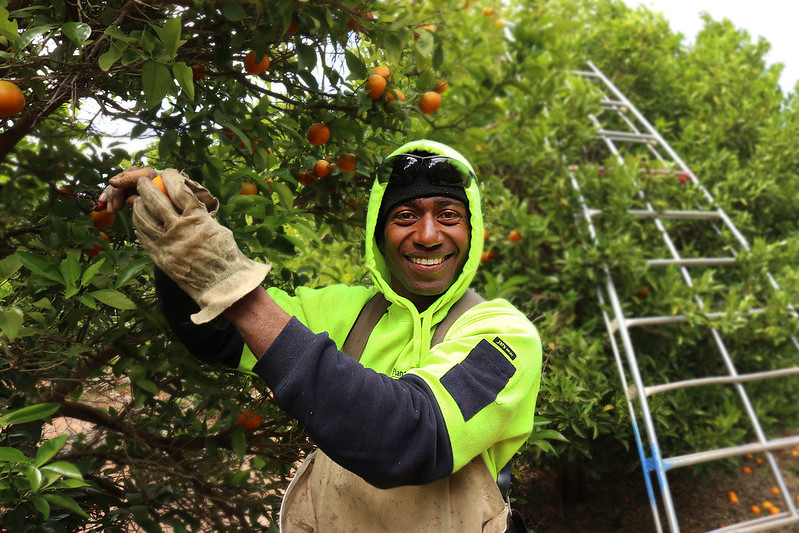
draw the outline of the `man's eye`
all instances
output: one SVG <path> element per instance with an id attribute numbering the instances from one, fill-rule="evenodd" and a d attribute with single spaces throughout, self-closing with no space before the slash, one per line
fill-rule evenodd
<path id="1" fill-rule="evenodd" d="M 395 215 L 394 216 L 395 219 L 404 221 L 411 220 L 415 218 L 413 213 L 409 212 L 400 212 Z"/>
<path id="2" fill-rule="evenodd" d="M 462 218 L 460 214 L 454 211 L 443 211 L 439 216 L 444 219 L 451 221 L 456 220 Z"/>

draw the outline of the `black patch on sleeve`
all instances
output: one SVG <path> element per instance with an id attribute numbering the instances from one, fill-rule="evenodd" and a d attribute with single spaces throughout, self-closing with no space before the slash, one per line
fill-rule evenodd
<path id="1" fill-rule="evenodd" d="M 497 396 L 514 374 L 516 370 L 513 364 L 507 360 L 503 353 L 486 340 L 481 340 L 462 362 L 454 366 L 440 378 L 440 382 L 456 402 L 466 421 L 470 419 L 481 410 L 495 400 Z"/>

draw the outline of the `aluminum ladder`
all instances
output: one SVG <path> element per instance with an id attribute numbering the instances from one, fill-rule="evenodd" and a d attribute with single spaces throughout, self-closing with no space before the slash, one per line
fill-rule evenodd
<path id="1" fill-rule="evenodd" d="M 712 325 L 714 319 L 722 318 L 725 312 L 701 312 L 706 331 L 713 339 L 704 341 L 715 346 L 718 358 L 714 363 L 724 370 L 717 375 L 660 383 L 648 383 L 639 356 L 646 353 L 646 347 L 634 345 L 634 328 L 671 327 L 674 323 L 689 326 L 697 322 L 697 314 L 664 314 L 660 316 L 625 316 L 625 300 L 632 299 L 628 292 L 621 294 L 610 267 L 604 265 L 597 294 L 621 382 L 624 389 L 647 491 L 657 531 L 679 532 L 678 518 L 666 474 L 672 469 L 751 454 L 762 454 L 780 492 L 778 512 L 764 515 L 748 515 L 736 524 L 722 526 L 712 531 L 727 532 L 759 531 L 799 523 L 796 496 L 789 491 L 773 452 L 799 446 L 799 435 L 767 439 L 744 384 L 754 381 L 799 375 L 798 366 L 743 373 L 738 371 L 720 330 Z M 589 117 L 596 132 L 596 149 L 601 149 L 615 166 L 629 165 L 630 155 L 639 153 L 658 168 L 641 171 L 641 177 L 634 178 L 633 188 L 636 202 L 641 208 L 626 211 L 639 225 L 653 224 L 652 234 L 659 236 L 661 249 L 669 251 L 664 258 L 654 257 L 646 260 L 646 270 L 669 268 L 684 283 L 699 309 L 703 309 L 704 299 L 693 291 L 695 280 L 691 273 L 704 268 L 735 268 L 741 250 L 750 251 L 749 243 L 693 173 L 655 129 L 634 106 L 594 64 L 588 63 L 588 69 L 575 72 L 598 90 L 601 98 L 598 112 Z M 650 404 L 652 396 L 687 388 L 719 385 L 734 388 L 743 407 L 753 441 L 726 447 L 667 457 L 659 444 Z M 716 257 L 696 257 L 696 250 L 682 255 L 668 225 L 680 223 L 710 224 L 717 235 L 726 235 L 731 242 L 725 249 L 728 254 Z M 694 196 L 702 205 L 689 209 L 683 205 L 676 209 L 664 208 L 664 204 L 648 196 L 638 181 L 654 178 L 680 180 L 683 188 L 694 187 Z M 594 246 L 600 246 L 600 235 L 597 222 L 603 214 L 602 209 L 590 206 L 591 199 L 581 184 L 581 165 L 570 165 L 570 179 L 579 199 L 578 224 L 585 228 Z M 780 289 L 776 280 L 769 272 L 763 271 L 764 283 L 776 292 Z M 741 314 L 751 317 L 767 310 L 755 308 Z M 785 315 L 793 320 L 797 317 L 796 310 L 789 306 Z M 799 352 L 799 342 L 791 336 L 788 341 Z M 713 354 L 700 354 L 705 359 Z"/>

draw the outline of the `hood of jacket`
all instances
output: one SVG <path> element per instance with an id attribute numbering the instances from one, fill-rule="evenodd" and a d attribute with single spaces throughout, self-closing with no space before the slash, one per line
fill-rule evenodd
<path id="1" fill-rule="evenodd" d="M 389 302 L 404 307 L 422 323 L 431 326 L 441 321 L 451 306 L 465 293 L 473 279 L 480 261 L 484 242 L 484 229 L 479 188 L 475 178 L 465 190 L 469 204 L 470 222 L 470 242 L 466 261 L 461 272 L 447 290 L 431 305 L 420 314 L 413 303 L 396 293 L 391 286 L 391 277 L 384 257 L 377 244 L 375 233 L 384 229 L 376 227 L 380 207 L 387 185 L 378 181 L 375 176 L 369 199 L 367 210 L 365 245 L 365 265 L 369 271 L 375 284 Z M 415 151 L 424 151 L 458 160 L 473 172 L 473 168 L 464 156 L 447 145 L 434 141 L 422 139 L 408 143 L 398 148 L 387 157 Z M 427 332 L 429 328 L 422 328 L 422 332 Z"/>

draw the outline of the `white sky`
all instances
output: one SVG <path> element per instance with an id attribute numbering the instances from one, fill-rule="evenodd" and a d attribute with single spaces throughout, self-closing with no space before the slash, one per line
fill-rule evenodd
<path id="1" fill-rule="evenodd" d="M 746 29 L 754 43 L 761 36 L 771 44 L 771 50 L 766 57 L 768 64 L 782 63 L 784 65 L 780 80 L 783 93 L 795 92 L 795 87 L 799 74 L 799 28 L 799 1 L 793 0 L 625 0 L 626 4 L 633 7 L 642 5 L 654 12 L 662 13 L 674 31 L 682 33 L 688 42 L 693 42 L 696 35 L 702 28 L 701 12 L 706 12 L 715 20 L 729 19 L 736 28 Z"/>

